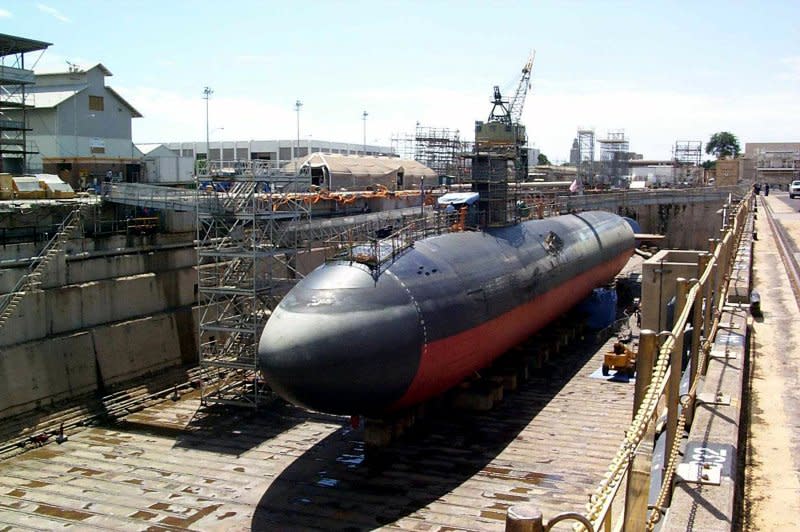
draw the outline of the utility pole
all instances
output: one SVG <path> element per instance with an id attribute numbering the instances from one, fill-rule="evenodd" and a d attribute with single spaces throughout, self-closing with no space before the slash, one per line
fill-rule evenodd
<path id="1" fill-rule="evenodd" d="M 295 105 L 296 112 L 297 118 L 297 130 L 296 151 L 294 159 L 299 158 L 300 138 L 300 109 L 303 105 L 301 101 L 297 98 Z M 295 173 L 297 174 L 299 170 L 298 165 L 295 159 Z"/>
<path id="2" fill-rule="evenodd" d="M 209 118 L 209 100 L 212 93 L 213 95 L 213 91 L 210 87 L 206 86 L 203 91 L 204 96 L 203 97 L 206 101 L 206 173 L 210 170 L 210 141 Z"/>
<path id="3" fill-rule="evenodd" d="M 363 121 L 363 153 L 365 157 L 367 153 L 366 148 L 366 122 L 368 114 L 366 110 L 364 110 L 363 113 L 362 117 Z"/>

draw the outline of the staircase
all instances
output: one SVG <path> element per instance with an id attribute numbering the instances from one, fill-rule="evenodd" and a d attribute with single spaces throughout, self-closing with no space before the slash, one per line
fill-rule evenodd
<path id="1" fill-rule="evenodd" d="M 81 208 L 77 208 L 70 213 L 61 224 L 54 235 L 48 242 L 38 256 L 33 259 L 26 274 L 20 279 L 12 291 L 8 294 L 4 295 L 0 301 L 0 331 L 14 313 L 27 292 L 41 286 L 42 278 L 53 259 L 61 252 L 74 231 L 81 225 Z"/>

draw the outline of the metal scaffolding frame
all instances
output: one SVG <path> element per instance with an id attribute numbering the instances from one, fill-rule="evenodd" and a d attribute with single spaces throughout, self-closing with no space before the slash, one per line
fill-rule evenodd
<path id="1" fill-rule="evenodd" d="M 598 173 L 602 177 L 604 184 L 612 184 L 628 175 L 628 162 L 630 157 L 629 140 L 626 138 L 624 130 L 608 130 L 606 138 L 598 140 L 600 151 L 600 159 L 601 167 Z"/>
<path id="2" fill-rule="evenodd" d="M 693 164 L 699 166 L 701 162 L 702 152 L 702 141 L 676 140 L 673 150 L 673 159 L 679 163 Z"/>
<path id="3" fill-rule="evenodd" d="M 199 309 L 199 360 L 201 366 L 217 372 L 220 381 L 211 389 L 203 391 L 203 403 L 229 403 L 257 407 L 267 391 L 259 370 L 257 348 L 261 332 L 270 314 L 281 298 L 301 276 L 296 267 L 298 241 L 289 242 L 285 233 L 289 223 L 308 217 L 309 212 L 301 197 L 284 191 L 310 187 L 310 178 L 279 174 L 248 162 L 211 162 L 201 168 L 196 194 L 198 298 Z"/>
<path id="4" fill-rule="evenodd" d="M 702 171 L 700 171 L 700 167 L 702 155 L 702 141 L 677 140 L 673 148 L 673 183 L 681 183 L 694 184 L 700 182 L 702 178 Z"/>
<path id="5" fill-rule="evenodd" d="M 471 150 L 471 143 L 462 139 L 459 130 L 429 127 L 417 123 L 414 135 L 395 135 L 392 139 L 392 148 L 403 158 L 413 159 L 433 170 L 440 176 L 448 176 L 454 179 L 456 183 L 460 183 L 463 178 L 469 175 L 469 158 L 466 154 Z"/>
<path id="6" fill-rule="evenodd" d="M 580 183 L 585 184 L 593 184 L 595 176 L 594 166 L 595 142 L 595 133 L 594 129 L 588 128 L 579 128 L 577 131 L 577 142 L 578 146 L 577 161 L 577 173 Z"/>
<path id="7" fill-rule="evenodd" d="M 27 173 L 30 155 L 38 153 L 38 149 L 29 143 L 27 136 L 29 129 L 27 125 L 27 111 L 32 105 L 27 90 L 27 86 L 35 84 L 34 72 L 25 68 L 25 53 L 47 50 L 51 43 L 7 35 L 0 35 L 0 172 L 16 173 L 21 175 Z"/>

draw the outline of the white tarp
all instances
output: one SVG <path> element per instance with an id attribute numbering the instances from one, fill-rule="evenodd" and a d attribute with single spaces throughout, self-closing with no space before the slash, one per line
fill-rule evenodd
<path id="1" fill-rule="evenodd" d="M 440 205 L 449 205 L 464 204 L 471 205 L 479 200 L 479 194 L 475 192 L 450 192 L 438 198 L 437 203 Z"/>

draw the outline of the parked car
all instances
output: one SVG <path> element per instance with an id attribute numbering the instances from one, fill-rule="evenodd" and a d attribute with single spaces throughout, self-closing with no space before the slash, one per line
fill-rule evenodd
<path id="1" fill-rule="evenodd" d="M 796 197 L 800 197 L 800 180 L 795 180 L 791 182 L 789 189 L 789 196 L 792 200 Z"/>

